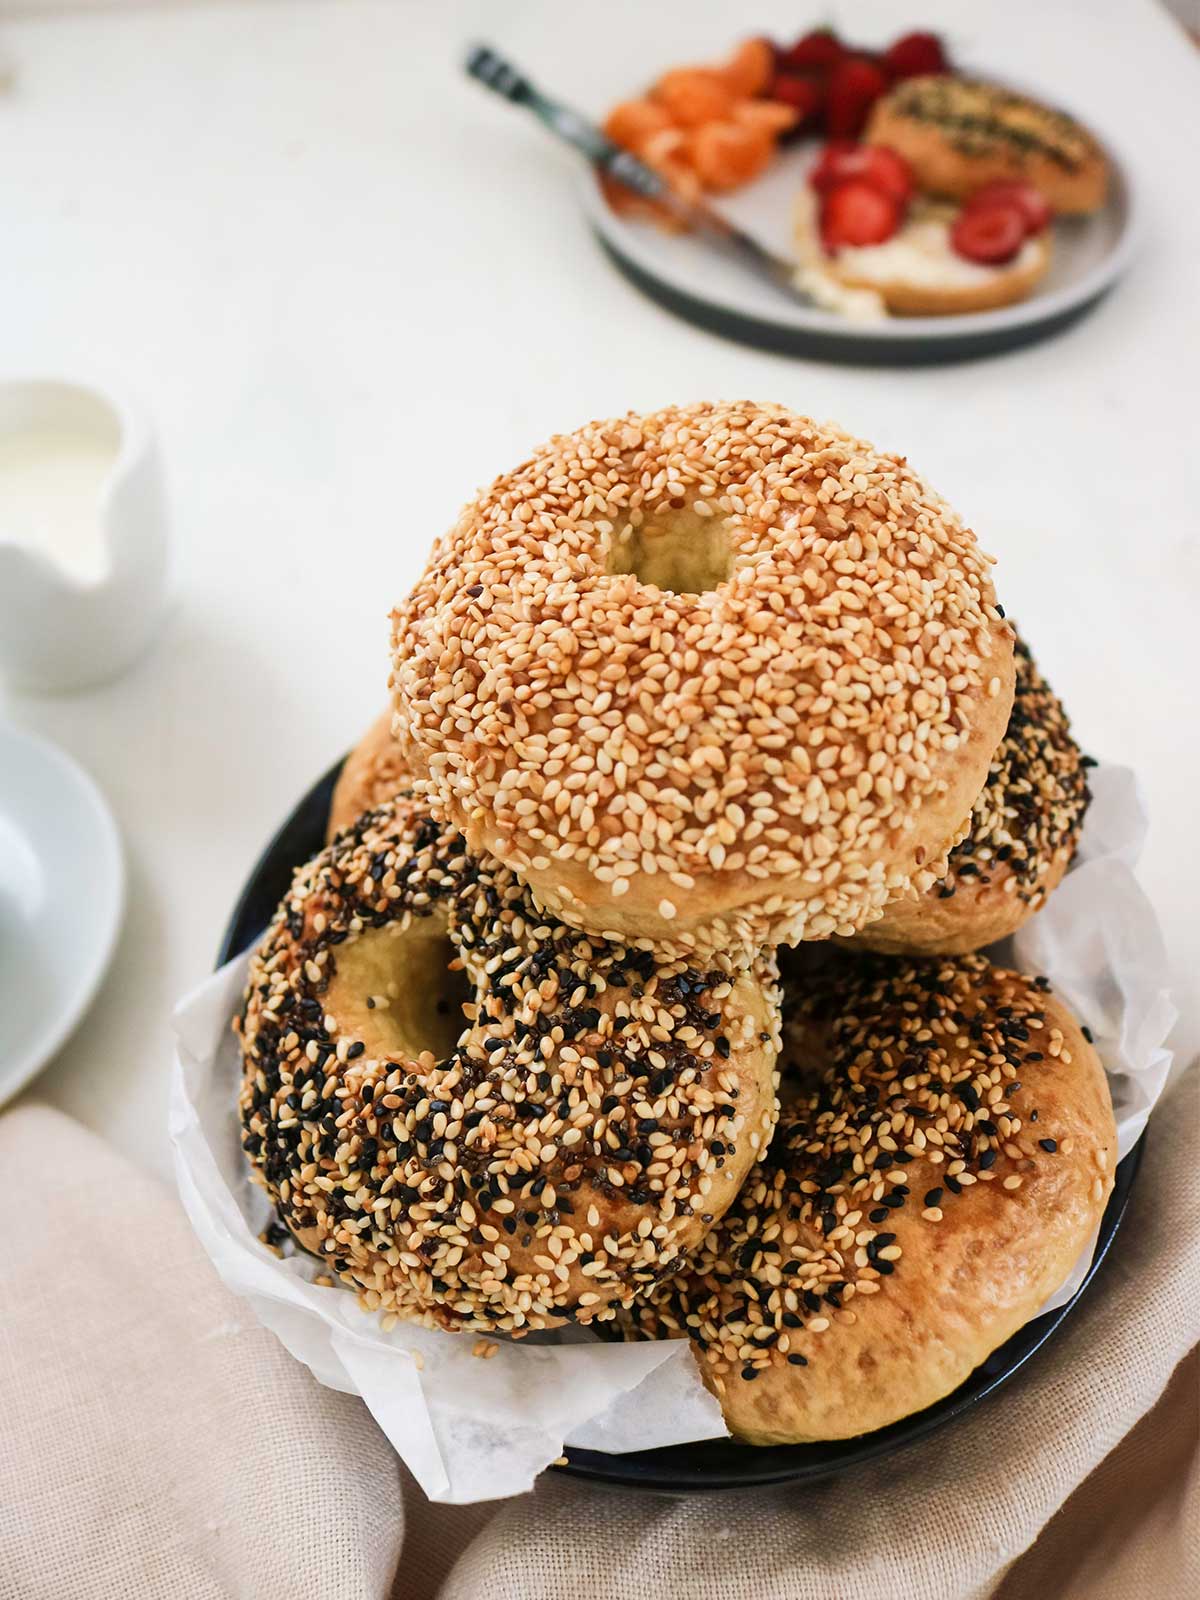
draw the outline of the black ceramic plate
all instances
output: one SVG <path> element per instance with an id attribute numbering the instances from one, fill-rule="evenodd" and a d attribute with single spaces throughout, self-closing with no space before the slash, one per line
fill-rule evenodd
<path id="1" fill-rule="evenodd" d="M 761 1448 L 721 1439 L 617 1455 L 578 1449 L 569 1450 L 564 1472 L 596 1481 L 670 1493 L 816 1481 L 863 1462 L 892 1453 L 966 1411 L 1007 1381 L 1054 1333 L 1087 1290 L 1119 1226 L 1141 1157 L 1140 1144 L 1118 1165 L 1114 1190 L 1102 1219 L 1098 1247 L 1086 1281 L 1068 1305 L 1033 1320 L 996 1351 L 955 1392 L 929 1408 L 874 1433 L 853 1440 Z M 304 796 L 270 842 L 245 885 L 222 940 L 217 963 L 222 964 L 250 946 L 263 931 L 288 888 L 294 869 L 322 848 L 333 788 L 341 768 L 340 761 Z"/>

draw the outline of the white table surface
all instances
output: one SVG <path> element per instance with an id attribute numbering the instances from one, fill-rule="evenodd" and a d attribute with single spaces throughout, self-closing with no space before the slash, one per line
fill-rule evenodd
<path id="1" fill-rule="evenodd" d="M 1081 326 L 1025 352 L 940 370 L 862 371 L 752 352 L 697 331 L 643 300 L 604 260 L 570 201 L 571 162 L 529 122 L 459 78 L 463 42 L 489 36 L 549 87 L 597 112 L 663 65 L 714 55 L 749 28 L 741 3 L 457 4 L 239 3 L 0 17 L 0 50 L 17 79 L 0 101 L 0 260 L 4 362 L 13 371 L 110 374 L 140 397 L 161 431 L 173 502 L 176 606 L 159 645 L 121 682 L 73 698 L 0 700 L 4 714 L 57 740 L 91 770 L 109 795 L 127 842 L 132 900 L 116 964 L 87 1021 L 33 1089 L 95 1127 L 143 1165 L 168 1170 L 164 1128 L 171 1003 L 205 974 L 247 868 L 296 797 L 383 705 L 387 613 L 464 497 L 547 435 L 595 416 L 695 397 L 766 397 L 830 418 L 909 456 L 970 520 L 999 561 L 998 586 L 1093 751 L 1138 768 L 1154 814 L 1142 878 L 1160 911 L 1184 1003 L 1200 958 L 1195 845 L 1200 422 L 1197 416 L 1200 58 L 1167 15 L 1143 0 L 920 5 L 755 3 L 757 24 L 787 34 L 819 11 L 870 43 L 908 21 L 945 26 L 957 50 L 1008 75 L 1058 84 L 1063 99 L 1122 137 L 1145 187 L 1146 247 L 1127 281 Z"/>

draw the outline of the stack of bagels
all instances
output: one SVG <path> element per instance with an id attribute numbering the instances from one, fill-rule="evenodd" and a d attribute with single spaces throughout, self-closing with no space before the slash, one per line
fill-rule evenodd
<path id="1" fill-rule="evenodd" d="M 1087 1034 L 1042 977 L 1005 970 L 980 953 L 1036 912 L 1070 865 L 1089 798 L 1087 768 L 1059 704 L 1002 610 L 976 538 L 902 458 L 774 405 L 702 404 L 603 421 L 554 439 L 468 504 L 393 617 L 391 706 L 344 765 L 324 851 L 301 868 L 252 962 L 241 1016 L 243 1146 L 288 1235 L 383 1316 L 473 1333 L 485 1357 L 495 1339 L 577 1321 L 626 1338 L 687 1338 L 735 1436 L 757 1444 L 840 1438 L 879 1428 L 948 1394 L 1056 1290 L 1093 1233 L 1111 1190 L 1117 1145 L 1105 1076 Z"/>

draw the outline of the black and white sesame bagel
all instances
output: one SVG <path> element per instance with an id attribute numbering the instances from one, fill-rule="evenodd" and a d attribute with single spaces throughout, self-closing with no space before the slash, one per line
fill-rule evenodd
<path id="1" fill-rule="evenodd" d="M 620 1317 L 630 1336 L 691 1337 L 705 1383 L 717 1395 L 732 1433 L 754 1444 L 774 1444 L 851 1437 L 884 1427 L 950 1393 L 1058 1289 L 1093 1233 L 1112 1187 L 1117 1141 L 1107 1084 L 1099 1059 L 1076 1021 L 1043 981 L 995 968 L 980 956 L 907 962 L 845 954 L 816 977 L 785 985 L 784 1108 L 772 1146 L 748 1178 L 735 1204 L 687 1264 Z"/>
<path id="2" fill-rule="evenodd" d="M 399 795 L 411 782 L 405 767 L 401 750 L 392 732 L 392 713 L 389 708 L 376 719 L 346 759 L 333 792 L 326 836 L 328 841 L 359 818 L 363 813 L 377 808 Z"/>
<path id="3" fill-rule="evenodd" d="M 552 441 L 469 504 L 394 619 L 393 693 L 398 736 L 418 787 L 476 849 L 504 860 L 558 917 L 603 936 L 673 950 L 741 950 L 856 931 L 907 883 L 940 877 L 1006 726 L 1012 697 L 1012 634 L 996 607 L 987 558 L 945 503 L 899 458 L 776 406 L 699 404 L 592 424 Z"/>
<path id="4" fill-rule="evenodd" d="M 962 200 L 992 182 L 1018 180 L 1034 185 L 1057 214 L 1082 214 L 1098 210 L 1106 200 L 1109 163 L 1097 140 L 1074 119 L 1031 98 L 990 83 L 945 74 L 907 79 L 894 86 L 872 109 L 865 136 L 869 143 L 891 147 L 907 160 L 921 190 Z"/>
<path id="5" fill-rule="evenodd" d="M 244 1149 L 294 1239 L 385 1315 L 448 1328 L 521 1330 L 606 1316 L 679 1261 L 729 1205 L 774 1126 L 779 1017 L 775 963 L 764 955 L 748 970 L 717 960 L 702 970 L 589 938 L 541 916 L 511 872 L 469 855 L 463 839 L 406 796 L 364 817 L 298 873 L 250 967 L 239 1031 L 245 1066 L 240 1099 Z"/>
<path id="6" fill-rule="evenodd" d="M 890 953 L 957 954 L 979 949 L 1012 935 L 1039 908 L 1063 877 L 1075 855 L 1091 795 L 1087 773 L 1094 764 L 1075 743 L 1064 708 L 1043 677 L 1024 642 L 1018 637 L 1016 645 L 1016 688 L 1009 725 L 972 812 L 967 836 L 951 851 L 947 876 L 920 895 L 906 894 L 887 906 L 882 917 L 854 938 L 854 945 Z"/>

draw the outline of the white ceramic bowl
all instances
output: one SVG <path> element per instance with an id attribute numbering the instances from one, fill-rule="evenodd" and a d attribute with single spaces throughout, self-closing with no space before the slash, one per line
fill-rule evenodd
<path id="1" fill-rule="evenodd" d="M 9 724 L 0 723 L 0 1104 L 18 1092 L 57 1052 L 79 1021 L 96 992 L 115 948 L 124 902 L 124 870 L 118 831 L 106 803 L 91 779 L 59 749 Z"/>

